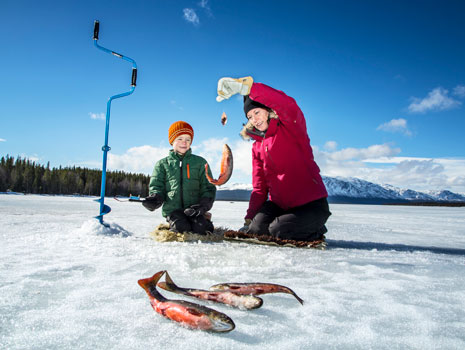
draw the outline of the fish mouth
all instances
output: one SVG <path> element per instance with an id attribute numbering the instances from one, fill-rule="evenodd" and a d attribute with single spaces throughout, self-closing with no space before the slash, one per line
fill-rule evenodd
<path id="1" fill-rule="evenodd" d="M 228 317 L 219 317 L 221 318 L 215 317 L 210 317 L 211 325 L 210 331 L 219 332 L 229 332 L 235 329 L 235 325 L 233 321 Z"/>

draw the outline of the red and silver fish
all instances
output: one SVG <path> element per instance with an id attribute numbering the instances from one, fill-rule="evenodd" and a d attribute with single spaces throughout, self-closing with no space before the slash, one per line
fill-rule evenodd
<path id="1" fill-rule="evenodd" d="M 234 322 L 226 315 L 217 311 L 201 305 L 180 300 L 170 300 L 165 298 L 157 291 L 156 286 L 158 281 L 166 271 L 160 271 L 151 277 L 139 280 L 138 283 L 147 293 L 151 304 L 154 310 L 163 316 L 190 328 L 215 332 L 227 332 L 232 331 L 235 327 Z"/>
<path id="2" fill-rule="evenodd" d="M 289 288 L 281 285 L 266 283 L 225 283 L 213 285 L 209 289 L 212 291 L 229 291 L 235 293 L 249 295 L 258 295 L 272 293 L 285 293 L 293 295 L 302 305 L 304 301 L 293 291 Z"/>
<path id="3" fill-rule="evenodd" d="M 263 302 L 261 298 L 251 295 L 243 295 L 227 291 L 213 291 L 194 289 L 178 287 L 173 281 L 166 271 L 165 278 L 165 282 L 160 282 L 156 285 L 163 289 L 171 292 L 196 298 L 198 299 L 211 301 L 225 304 L 242 309 L 255 309 L 262 306 Z"/>
<path id="4" fill-rule="evenodd" d="M 220 174 L 217 180 L 216 180 L 209 176 L 208 171 L 208 162 L 205 166 L 205 171 L 207 179 L 211 184 L 218 186 L 225 184 L 230 178 L 232 174 L 233 168 L 233 156 L 231 150 L 227 144 L 223 145 L 223 150 L 220 170 Z"/>

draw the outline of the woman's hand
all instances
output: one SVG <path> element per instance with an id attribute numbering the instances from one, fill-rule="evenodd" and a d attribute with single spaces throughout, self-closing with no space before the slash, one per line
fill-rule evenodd
<path id="1" fill-rule="evenodd" d="M 238 79 L 226 77 L 219 79 L 217 91 L 218 95 L 216 99 L 219 102 L 224 101 L 222 100 L 228 99 L 232 96 L 239 93 L 242 95 L 248 95 L 252 86 L 253 82 L 253 78 L 249 76 L 245 77 Z"/>
<path id="2" fill-rule="evenodd" d="M 250 219 L 245 219 L 244 226 L 239 229 L 239 232 L 242 232 L 247 233 L 248 230 L 252 220 Z"/>

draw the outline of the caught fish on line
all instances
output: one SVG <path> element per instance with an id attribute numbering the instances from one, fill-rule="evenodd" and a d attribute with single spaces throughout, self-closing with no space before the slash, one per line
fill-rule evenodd
<path id="1" fill-rule="evenodd" d="M 246 310 L 255 309 L 261 307 L 263 303 L 262 299 L 253 295 L 244 295 L 228 291 L 212 291 L 179 287 L 175 284 L 167 272 L 165 273 L 165 282 L 158 282 L 157 286 L 163 289 L 171 292 L 196 298 L 198 299 L 211 301 L 225 304 L 242 309 L 248 309 Z"/>
<path id="2" fill-rule="evenodd" d="M 205 173 L 208 181 L 212 184 L 218 186 L 225 184 L 230 178 L 232 174 L 233 168 L 233 156 L 230 148 L 226 143 L 223 147 L 222 157 L 220 170 L 220 174 L 218 179 L 213 179 L 208 173 L 208 162 L 205 166 Z"/>
<path id="3" fill-rule="evenodd" d="M 294 291 L 287 287 L 281 285 L 268 283 L 223 283 L 214 285 L 209 288 L 212 291 L 229 291 L 234 293 L 250 295 L 257 295 L 275 293 L 284 293 L 293 295 L 302 305 L 304 301 L 299 297 L 297 295 Z"/>
<path id="4" fill-rule="evenodd" d="M 214 332 L 227 332 L 232 331 L 235 327 L 233 320 L 226 315 L 222 313 L 207 307 L 193 303 L 181 300 L 171 300 L 166 298 L 159 293 L 156 288 L 158 282 L 166 271 L 160 271 L 149 278 L 141 279 L 137 282 L 148 294 L 151 305 L 156 312 L 167 318 L 179 323 L 192 329 L 204 330 Z"/>
<path id="5" fill-rule="evenodd" d="M 225 112 L 223 112 L 221 116 L 221 124 L 224 125 L 227 123 L 227 116 Z"/>

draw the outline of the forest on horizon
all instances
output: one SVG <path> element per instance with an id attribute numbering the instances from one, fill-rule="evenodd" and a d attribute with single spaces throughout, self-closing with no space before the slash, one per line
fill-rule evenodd
<path id="1" fill-rule="evenodd" d="M 100 196 L 102 171 L 74 166 L 68 167 L 50 168 L 50 162 L 45 166 L 37 163 L 26 158 L 17 157 L 16 160 L 13 156 L 5 155 L 0 160 L 0 192 L 17 192 L 35 194 L 81 195 Z M 144 197 L 148 196 L 148 187 L 150 176 L 143 174 L 139 174 L 127 173 L 123 171 L 107 171 L 106 176 L 106 196 L 127 196 L 132 195 Z"/>

